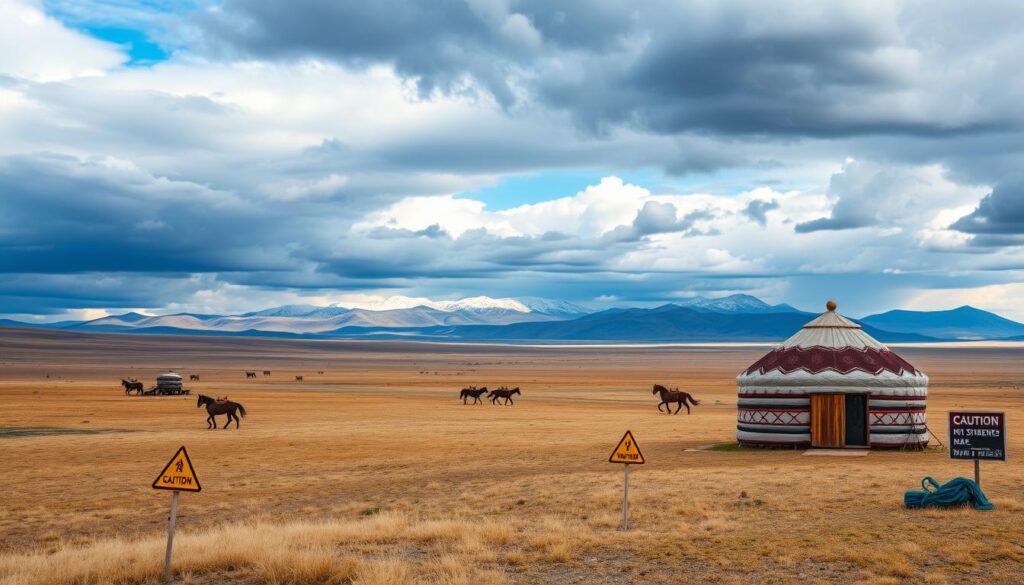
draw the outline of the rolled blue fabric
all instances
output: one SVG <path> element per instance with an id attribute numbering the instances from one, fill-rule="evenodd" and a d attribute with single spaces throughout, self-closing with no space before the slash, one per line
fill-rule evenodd
<path id="1" fill-rule="evenodd" d="M 947 507 L 970 504 L 977 510 L 991 510 L 995 508 L 994 504 L 989 501 L 977 483 L 970 479 L 962 477 L 955 478 L 944 484 L 940 484 L 933 478 L 929 476 L 922 479 L 922 490 L 907 490 L 904 495 L 904 503 L 907 508 L 940 507 Z"/>

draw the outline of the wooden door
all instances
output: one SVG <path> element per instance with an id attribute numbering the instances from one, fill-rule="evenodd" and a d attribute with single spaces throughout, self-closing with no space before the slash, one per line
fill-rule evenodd
<path id="1" fill-rule="evenodd" d="M 845 447 L 845 398 L 843 394 L 811 394 L 811 439 L 813 447 Z"/>

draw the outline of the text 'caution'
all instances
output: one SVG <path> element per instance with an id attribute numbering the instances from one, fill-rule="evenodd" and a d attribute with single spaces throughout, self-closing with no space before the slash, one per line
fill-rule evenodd
<path id="1" fill-rule="evenodd" d="M 201 485 L 184 446 L 182 446 L 175 454 L 154 481 L 152 487 L 156 489 L 197 492 L 201 491 Z"/>

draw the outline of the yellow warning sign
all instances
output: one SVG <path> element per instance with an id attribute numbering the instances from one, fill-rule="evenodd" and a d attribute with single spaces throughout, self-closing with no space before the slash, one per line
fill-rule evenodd
<path id="1" fill-rule="evenodd" d="M 152 487 L 156 489 L 197 492 L 201 491 L 201 485 L 184 446 L 182 446 L 175 454 L 154 481 Z"/>
<path id="2" fill-rule="evenodd" d="M 610 457 L 608 462 L 631 464 L 645 464 L 644 458 L 630 431 L 627 430 Z"/>

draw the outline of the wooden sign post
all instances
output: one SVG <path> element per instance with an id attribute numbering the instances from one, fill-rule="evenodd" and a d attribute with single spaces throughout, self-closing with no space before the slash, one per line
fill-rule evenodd
<path id="1" fill-rule="evenodd" d="M 640 465 L 646 462 L 637 444 L 630 431 L 628 429 L 609 458 L 609 462 L 624 464 L 624 485 L 623 508 L 623 530 L 628 530 L 629 504 L 628 505 L 629 482 L 629 466 L 632 464 Z"/>
<path id="2" fill-rule="evenodd" d="M 164 582 L 169 582 L 173 577 L 172 564 L 172 553 L 179 496 L 181 491 L 198 492 L 202 489 L 196 473 L 184 446 L 181 446 L 154 481 L 152 487 L 156 489 L 172 491 L 171 502 L 168 524 L 168 536 L 162 577 Z"/>
<path id="3" fill-rule="evenodd" d="M 951 459 L 974 459 L 974 480 L 980 487 L 980 460 L 1006 461 L 1006 443 L 1005 412 L 972 412 L 950 411 L 949 416 L 949 436 L 950 444 L 949 453 Z"/>

